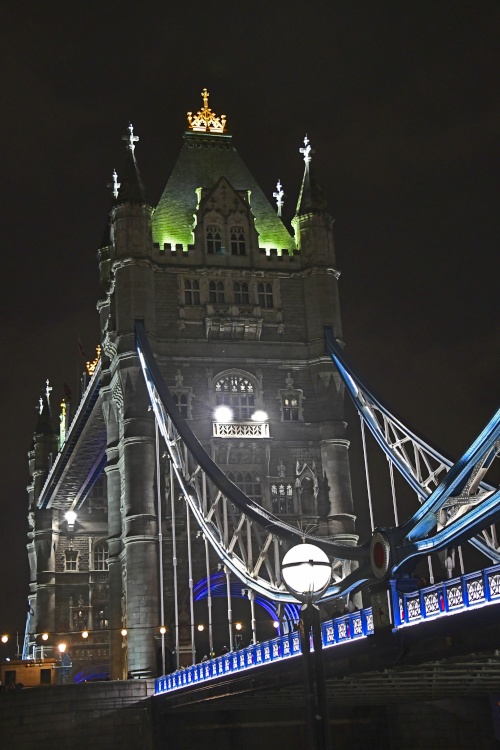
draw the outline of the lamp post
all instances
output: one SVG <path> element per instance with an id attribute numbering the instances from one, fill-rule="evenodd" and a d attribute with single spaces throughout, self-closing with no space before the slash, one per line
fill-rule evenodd
<path id="1" fill-rule="evenodd" d="M 282 569 L 282 577 L 287 588 L 302 604 L 299 623 L 304 673 L 304 682 L 306 701 L 306 722 L 309 750 L 330 750 L 331 746 L 324 666 L 322 655 L 321 621 L 319 608 L 315 603 L 327 589 L 331 579 L 331 564 L 325 552 L 314 545 L 304 543 L 291 548 L 283 558 Z M 314 649 L 314 660 L 311 655 L 310 641 L 311 630 Z"/>

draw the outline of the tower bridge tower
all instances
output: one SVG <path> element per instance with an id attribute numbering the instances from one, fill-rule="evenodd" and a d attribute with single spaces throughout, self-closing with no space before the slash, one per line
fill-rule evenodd
<path id="1" fill-rule="evenodd" d="M 152 675 L 156 670 L 157 631 L 160 623 L 154 422 L 135 347 L 134 321 L 142 320 L 156 359 L 179 408 L 203 446 L 223 470 L 245 493 L 287 522 L 351 544 L 356 543 L 342 387 L 324 347 L 324 325 L 341 337 L 338 283 L 331 218 L 314 174 L 309 141 L 303 143 L 304 174 L 291 234 L 235 150 L 224 116 L 217 116 L 208 106 L 209 93 L 204 89 L 202 110 L 189 114 L 181 151 L 155 210 L 149 203 L 136 159 L 136 138 L 130 125 L 125 168 L 114 183 L 114 199 L 107 232 L 99 253 L 101 289 L 99 303 L 102 350 L 99 375 L 99 394 L 93 407 L 101 418 L 103 460 L 87 485 L 87 495 L 96 481 L 103 484 L 107 507 L 107 574 L 111 677 Z M 162 460 L 163 535 L 166 560 L 172 556 L 172 539 L 165 498 L 170 490 L 167 468 Z M 166 626 L 173 621 L 173 589 L 165 566 Z M 204 552 L 194 546 L 194 578 L 204 576 Z M 181 554 L 178 561 L 179 580 L 187 582 L 186 560 Z M 57 493 L 45 503 L 53 507 L 63 504 Z M 186 534 L 185 521 L 178 519 L 180 535 Z M 127 627 L 126 649 L 119 629 Z M 86 493 L 81 491 L 78 502 L 84 508 Z M 89 524 L 82 533 L 93 535 Z"/>

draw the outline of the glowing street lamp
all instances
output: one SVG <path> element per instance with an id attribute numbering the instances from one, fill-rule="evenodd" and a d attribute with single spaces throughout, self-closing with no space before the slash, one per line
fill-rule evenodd
<path id="1" fill-rule="evenodd" d="M 69 531 L 73 531 L 77 516 L 76 512 L 72 510 L 68 510 L 65 514 L 65 519 L 67 523 Z"/>
<path id="2" fill-rule="evenodd" d="M 289 591 L 298 599 L 303 602 L 300 614 L 300 633 L 303 661 L 306 696 L 306 720 L 309 737 L 309 746 L 318 748 L 318 750 L 330 750 L 331 746 L 324 668 L 322 653 L 321 622 L 319 608 L 315 603 L 327 589 L 331 579 L 331 563 L 325 552 L 314 545 L 304 543 L 291 548 L 282 559 L 282 574 L 283 580 Z M 310 640 L 311 630 L 314 644 L 314 661 L 311 657 Z"/>
<path id="3" fill-rule="evenodd" d="M 120 632 L 123 637 L 125 637 L 126 636 L 128 631 L 127 630 L 126 628 L 122 628 Z"/>
<path id="4" fill-rule="evenodd" d="M 217 407 L 214 413 L 214 417 L 216 422 L 221 423 L 226 423 L 232 421 L 233 417 L 233 412 L 228 406 L 222 405 Z"/>
<path id="5" fill-rule="evenodd" d="M 0 640 L 1 640 L 2 643 L 6 644 L 8 641 L 9 640 L 8 635 L 4 634 L 5 635 L 2 635 Z"/>
<path id="6" fill-rule="evenodd" d="M 67 644 L 63 642 L 60 642 L 57 647 L 59 652 L 61 655 L 61 656 L 65 653 L 67 648 Z"/>

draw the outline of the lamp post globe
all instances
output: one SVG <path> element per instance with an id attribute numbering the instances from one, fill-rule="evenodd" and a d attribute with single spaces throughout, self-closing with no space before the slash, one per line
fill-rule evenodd
<path id="1" fill-rule="evenodd" d="M 332 570 L 330 561 L 325 552 L 315 545 L 305 543 L 294 546 L 285 554 L 282 564 L 282 577 L 287 588 L 302 601 L 318 599 L 330 584 Z"/>

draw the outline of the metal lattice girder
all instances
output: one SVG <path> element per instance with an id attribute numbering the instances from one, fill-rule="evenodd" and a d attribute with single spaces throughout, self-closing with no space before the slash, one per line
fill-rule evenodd
<path id="1" fill-rule="evenodd" d="M 459 461 L 454 464 L 416 435 L 382 405 L 361 382 L 347 363 L 339 343 L 335 340 L 330 329 L 325 332 L 328 352 L 337 367 L 361 417 L 382 449 L 419 497 L 423 504 L 410 519 L 396 529 L 390 531 L 391 542 L 400 547 L 399 557 L 401 561 L 469 539 L 475 547 L 496 562 L 500 562 L 500 556 L 495 539 L 485 534 L 471 539 L 476 533 L 495 521 L 500 512 L 500 494 L 498 489 L 484 482 L 483 478 L 500 449 L 500 409 Z M 436 532 L 431 539 L 427 537 L 435 528 Z"/>
<path id="2" fill-rule="evenodd" d="M 136 321 L 136 345 L 141 366 L 158 426 L 166 444 L 179 487 L 199 526 L 212 545 L 222 563 L 236 575 L 246 586 L 275 601 L 296 601 L 285 588 L 281 580 L 281 560 L 289 546 L 307 540 L 323 548 L 332 560 L 349 560 L 358 562 L 356 570 L 345 578 L 332 584 L 324 595 L 323 600 L 339 596 L 371 579 L 371 570 L 369 562 L 369 545 L 352 546 L 309 534 L 285 523 L 246 495 L 231 481 L 207 453 L 180 412 L 164 381 L 149 344 L 142 321 Z"/>

